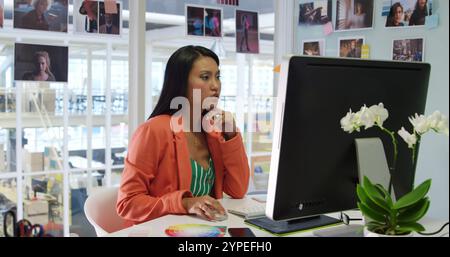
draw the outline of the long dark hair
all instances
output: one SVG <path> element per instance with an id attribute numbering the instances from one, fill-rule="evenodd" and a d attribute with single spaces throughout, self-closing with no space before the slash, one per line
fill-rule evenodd
<path id="1" fill-rule="evenodd" d="M 429 15 L 428 14 L 428 0 L 426 2 L 425 6 L 423 10 L 420 10 L 419 1 L 420 0 L 417 0 L 414 11 L 413 10 L 413 14 L 425 16 Z"/>
<path id="2" fill-rule="evenodd" d="M 404 9 L 400 2 L 397 2 L 391 6 L 389 14 L 387 19 L 386 26 L 394 26 L 395 24 L 394 20 L 395 16 L 396 9 L 400 7 L 402 10 L 403 13 Z"/>
<path id="3" fill-rule="evenodd" d="M 158 102 L 149 118 L 150 119 L 159 115 L 172 115 L 178 111 L 177 109 L 171 109 L 170 104 L 173 99 L 177 97 L 186 97 L 187 95 L 188 80 L 190 72 L 195 61 L 202 56 L 213 58 L 219 67 L 220 62 L 218 56 L 212 51 L 206 48 L 199 46 L 194 46 L 190 45 L 178 49 L 169 59 L 166 67 L 162 91 Z"/>

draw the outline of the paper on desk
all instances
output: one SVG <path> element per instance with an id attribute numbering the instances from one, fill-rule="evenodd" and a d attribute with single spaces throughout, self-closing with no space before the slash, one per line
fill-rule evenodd
<path id="1" fill-rule="evenodd" d="M 261 196 L 253 196 L 252 199 L 260 203 L 266 203 L 267 199 L 267 196 L 265 195 Z"/>
<path id="2" fill-rule="evenodd" d="M 117 14 L 118 12 L 116 0 L 105 0 L 105 13 L 110 14 Z"/>
<path id="3" fill-rule="evenodd" d="M 166 235 L 173 237 L 223 237 L 226 232 L 226 226 L 213 226 L 202 224 L 180 224 L 178 225 L 173 225 L 168 227 L 165 231 Z"/>

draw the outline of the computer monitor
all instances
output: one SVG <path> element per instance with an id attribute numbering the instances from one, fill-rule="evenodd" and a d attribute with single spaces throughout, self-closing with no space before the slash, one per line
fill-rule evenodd
<path id="1" fill-rule="evenodd" d="M 47 193 L 47 187 L 48 181 L 46 180 L 36 179 L 32 178 L 31 183 L 32 189 L 34 193 L 40 192 L 41 193 Z"/>
<path id="2" fill-rule="evenodd" d="M 388 163 L 392 162 L 392 146 L 390 137 L 378 129 L 374 128 L 351 134 L 344 132 L 341 127 L 340 120 L 351 109 L 356 112 L 365 104 L 369 106 L 383 103 L 389 112 L 389 117 L 383 125 L 397 132 L 402 126 L 412 131 L 408 118 L 416 113 L 424 113 L 426 102 L 430 69 L 430 64 L 352 59 L 295 56 L 285 60 L 282 66 L 277 103 L 269 183 L 266 207 L 266 216 L 272 220 L 279 221 L 293 220 L 352 209 L 357 208 L 356 186 L 359 180 L 357 160 L 354 139 L 359 138 L 380 137 L 383 143 Z M 396 195 L 400 197 L 411 190 L 413 177 L 410 151 L 405 143 L 400 142 L 397 168 L 392 178 Z M 335 220 L 325 220 L 320 215 L 320 219 L 309 219 L 307 228 L 340 222 Z M 289 231 L 289 223 L 283 223 L 278 229 Z M 262 226 L 278 226 L 264 219 Z"/>

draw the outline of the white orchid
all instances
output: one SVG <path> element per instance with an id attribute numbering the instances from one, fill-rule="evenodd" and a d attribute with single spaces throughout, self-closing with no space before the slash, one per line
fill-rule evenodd
<path id="1" fill-rule="evenodd" d="M 369 111 L 373 114 L 374 120 L 375 123 L 381 127 L 382 127 L 384 122 L 386 121 L 389 116 L 389 114 L 388 110 L 384 108 L 384 104 L 382 103 L 378 104 L 380 105 L 374 105 L 369 108 Z"/>
<path id="2" fill-rule="evenodd" d="M 354 114 L 351 111 L 347 113 L 345 117 L 343 117 L 340 121 L 341 127 L 345 132 L 352 133 L 354 131 L 354 127 L 352 123 L 353 118 Z"/>
<path id="3" fill-rule="evenodd" d="M 433 114 L 426 118 L 430 129 L 432 129 L 438 133 L 443 134 L 444 134 L 447 136 L 449 136 L 448 122 L 448 118 L 444 115 L 439 112 L 440 111 L 435 111 Z"/>
<path id="4" fill-rule="evenodd" d="M 410 133 L 406 131 L 404 127 L 402 127 L 401 130 L 398 131 L 398 133 L 403 140 L 407 143 L 409 148 L 414 149 L 415 146 L 417 142 L 417 138 L 415 134 L 416 133 L 410 134 Z"/>
<path id="5" fill-rule="evenodd" d="M 424 115 L 418 115 L 416 112 L 415 116 L 409 118 L 410 123 L 413 125 L 415 132 L 416 132 L 420 135 L 422 135 L 426 133 L 430 130 L 430 126 L 429 121 Z"/>
<path id="6" fill-rule="evenodd" d="M 365 104 L 358 113 L 353 113 L 350 109 L 350 112 L 346 114 L 346 116 L 341 119 L 341 125 L 342 129 L 346 132 L 351 133 L 355 131 L 360 131 L 360 127 L 364 126 L 366 130 L 376 125 L 382 127 L 384 122 L 385 122 L 389 115 L 388 111 L 384 107 L 383 102 L 378 105 L 374 105 L 368 108 Z"/>
<path id="7" fill-rule="evenodd" d="M 375 124 L 375 118 L 374 114 L 370 111 L 370 109 L 365 106 L 367 105 L 364 105 L 360 110 L 358 114 L 360 124 L 364 125 L 366 130 L 374 126 Z"/>
<path id="8" fill-rule="evenodd" d="M 345 132 L 352 133 L 355 131 L 360 131 L 359 117 L 355 114 L 357 113 L 353 113 L 351 109 L 350 110 L 346 115 L 346 116 L 341 119 L 340 124 L 341 122 L 341 127 Z"/>

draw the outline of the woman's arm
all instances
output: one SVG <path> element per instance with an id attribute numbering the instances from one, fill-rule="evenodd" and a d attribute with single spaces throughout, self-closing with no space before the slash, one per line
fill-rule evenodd
<path id="1" fill-rule="evenodd" d="M 143 124 L 135 133 L 129 147 L 128 155 L 125 161 L 125 168 L 123 173 L 116 207 L 119 215 L 123 218 L 134 223 L 139 223 L 160 217 L 167 214 L 186 214 L 187 212 L 183 206 L 182 201 L 183 197 L 189 197 L 193 195 L 188 191 L 176 191 L 157 197 L 150 195 L 149 189 L 152 182 L 158 174 L 158 164 L 163 155 L 164 143 L 154 130 L 151 124 Z"/>
<path id="2" fill-rule="evenodd" d="M 250 175 L 249 170 L 247 155 L 246 155 L 241 134 L 238 132 L 235 137 L 227 141 L 224 140 L 226 139 L 220 140 L 220 146 L 225 169 L 223 187 L 224 192 L 234 198 L 240 199 L 244 197 L 247 192 L 248 188 L 249 176 Z"/>

